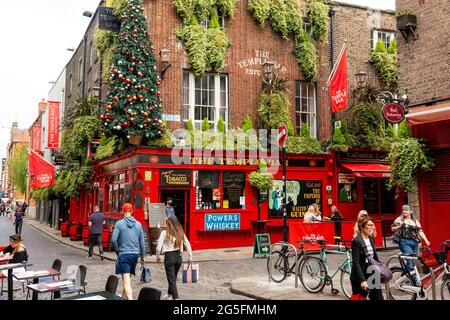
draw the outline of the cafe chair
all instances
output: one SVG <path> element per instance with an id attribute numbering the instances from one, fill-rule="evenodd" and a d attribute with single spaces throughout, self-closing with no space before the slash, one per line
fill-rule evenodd
<path id="1" fill-rule="evenodd" d="M 65 294 L 79 293 L 77 294 L 80 295 L 82 291 L 82 293 L 86 294 L 86 287 L 87 283 L 85 281 L 87 271 L 87 267 L 83 265 L 80 265 L 77 272 L 75 280 L 74 286 L 60 289 L 60 293 Z"/>
<path id="2" fill-rule="evenodd" d="M 110 275 L 107 280 L 107 282 L 105 286 L 105 291 L 106 291 L 112 294 L 115 294 L 119 283 L 119 279 L 118 277 L 114 275 Z"/>
<path id="3" fill-rule="evenodd" d="M 139 295 L 137 300 L 160 300 L 161 298 L 161 290 L 155 288 L 149 287 L 144 287 L 140 290 Z"/>
<path id="4" fill-rule="evenodd" d="M 53 269 L 59 272 L 61 271 L 62 263 L 63 262 L 59 259 L 55 259 L 51 267 L 51 269 Z M 51 277 L 40 278 L 39 280 L 39 283 L 45 283 L 50 282 L 56 280 L 60 280 L 60 276 L 53 276 Z M 30 289 L 28 289 L 27 292 L 26 300 L 28 300 L 30 293 Z M 31 284 L 32 281 L 30 279 L 27 284 L 27 285 Z"/>

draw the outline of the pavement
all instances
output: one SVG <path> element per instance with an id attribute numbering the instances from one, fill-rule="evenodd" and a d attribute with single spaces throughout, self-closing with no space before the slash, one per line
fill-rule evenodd
<path id="1" fill-rule="evenodd" d="M 266 259 L 252 259 L 253 247 L 239 247 L 237 248 L 230 248 L 203 250 L 197 250 L 193 252 L 195 262 L 200 263 L 201 271 L 200 283 L 188 286 L 179 284 L 183 288 L 182 297 L 190 299 L 240 299 L 281 300 L 346 300 L 342 293 L 332 295 L 330 286 L 326 286 L 322 293 L 312 294 L 306 291 L 298 280 L 298 287 L 295 289 L 295 276 L 290 276 L 281 283 L 269 282 L 266 266 Z M 72 241 L 68 238 L 61 237 L 61 232 L 32 219 L 25 219 L 24 227 L 37 231 L 52 239 L 56 243 L 62 244 L 61 249 L 56 249 L 63 251 L 67 247 L 66 251 L 75 252 L 71 256 L 87 257 L 88 247 L 83 245 L 82 241 Z M 106 265 L 100 263 L 96 247 L 93 254 L 97 256 L 89 262 L 91 275 L 91 284 L 100 288 L 104 285 L 104 276 L 105 272 L 113 273 L 116 254 L 112 252 L 105 252 L 105 263 L 110 262 Z M 165 274 L 163 265 L 157 265 L 155 256 L 146 255 L 146 261 L 151 265 L 154 280 L 151 284 L 161 288 L 165 287 Z M 398 248 L 394 249 L 378 251 L 382 261 L 386 261 L 388 257 L 398 252 Z M 335 269 L 341 256 L 333 256 L 329 255 L 330 268 Z M 339 273 L 334 281 L 337 289 L 339 289 Z M 142 286 L 136 283 L 136 291 Z M 26 246 L 30 246 L 28 240 Z"/>

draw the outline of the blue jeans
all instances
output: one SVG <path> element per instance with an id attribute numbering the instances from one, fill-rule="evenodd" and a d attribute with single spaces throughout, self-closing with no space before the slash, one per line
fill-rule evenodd
<path id="1" fill-rule="evenodd" d="M 400 239 L 399 245 L 401 253 L 412 254 L 417 254 L 418 250 L 418 244 L 415 240 L 407 239 Z M 408 259 L 406 263 L 406 268 L 410 271 L 414 270 L 414 264 L 413 260 Z"/>

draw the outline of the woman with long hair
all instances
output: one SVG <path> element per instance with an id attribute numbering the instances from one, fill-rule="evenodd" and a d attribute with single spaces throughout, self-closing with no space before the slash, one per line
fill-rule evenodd
<path id="1" fill-rule="evenodd" d="M 383 300 L 381 288 L 377 287 L 370 287 L 368 281 L 372 274 L 369 269 L 368 257 L 371 256 L 377 261 L 379 260 L 376 250 L 374 238 L 374 221 L 368 216 L 364 216 L 357 222 L 359 231 L 358 235 L 352 240 L 352 267 L 350 277 L 352 288 L 352 292 L 354 296 L 361 296 L 365 298 L 369 296 L 370 300 Z"/>
<path id="2" fill-rule="evenodd" d="M 164 263 L 168 284 L 168 294 L 163 298 L 170 300 L 178 300 L 179 298 L 176 282 L 177 280 L 177 276 L 182 264 L 182 260 L 183 244 L 186 248 L 189 255 L 188 260 L 190 264 L 192 260 L 192 250 L 189 242 L 177 217 L 175 215 L 167 218 L 166 223 L 166 230 L 162 231 L 158 240 L 158 243 L 156 251 L 157 259 L 158 264 L 160 261 L 160 254 L 164 254 Z"/>

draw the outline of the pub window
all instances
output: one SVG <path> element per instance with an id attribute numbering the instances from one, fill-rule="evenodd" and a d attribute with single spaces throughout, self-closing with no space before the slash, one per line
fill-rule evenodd
<path id="1" fill-rule="evenodd" d="M 122 205 L 127 202 L 131 202 L 131 195 L 132 191 L 131 188 L 131 184 L 126 184 L 125 177 L 125 173 L 118 175 L 111 176 L 111 183 L 108 187 L 108 197 L 107 210 L 111 212 L 121 212 Z"/>
<path id="2" fill-rule="evenodd" d="M 245 172 L 224 172 L 223 175 L 222 190 L 223 188 L 223 200 L 222 204 L 224 209 L 238 209 L 245 208 Z"/>
<path id="3" fill-rule="evenodd" d="M 309 24 L 306 20 L 306 18 L 303 23 L 303 27 L 304 31 L 308 34 L 310 39 L 312 38 L 312 33 L 313 29 L 310 23 Z"/>
<path id="4" fill-rule="evenodd" d="M 338 198 L 339 202 L 344 203 L 353 203 L 357 201 L 357 190 L 356 185 L 357 187 L 356 181 L 351 182 L 347 181 L 347 182 L 338 184 L 339 195 Z"/>
<path id="5" fill-rule="evenodd" d="M 220 181 L 219 172 L 205 171 L 200 171 L 198 174 L 198 184 L 197 205 L 197 209 L 216 209 L 220 208 L 220 194 Z"/>
<path id="6" fill-rule="evenodd" d="M 316 120 L 316 84 L 308 82 L 300 81 L 295 81 L 295 90 L 296 112 L 296 132 L 300 134 L 302 125 L 307 124 L 310 129 L 311 137 L 317 137 Z"/>
<path id="7" fill-rule="evenodd" d="M 195 77 L 193 73 L 185 71 L 183 75 L 183 121 L 186 122 L 192 120 L 197 129 L 201 129 L 201 124 L 204 118 L 208 119 L 211 128 L 215 129 L 220 115 L 225 123 L 225 127 L 227 127 L 228 119 L 229 92 L 228 83 L 228 75 L 222 74 L 205 74 L 202 78 Z"/>
<path id="8" fill-rule="evenodd" d="M 379 30 L 373 30 L 372 39 L 372 49 L 374 49 L 379 38 L 380 39 L 382 40 L 384 44 L 386 49 L 388 48 L 392 40 L 393 41 L 395 38 L 395 34 L 394 32 Z"/>

